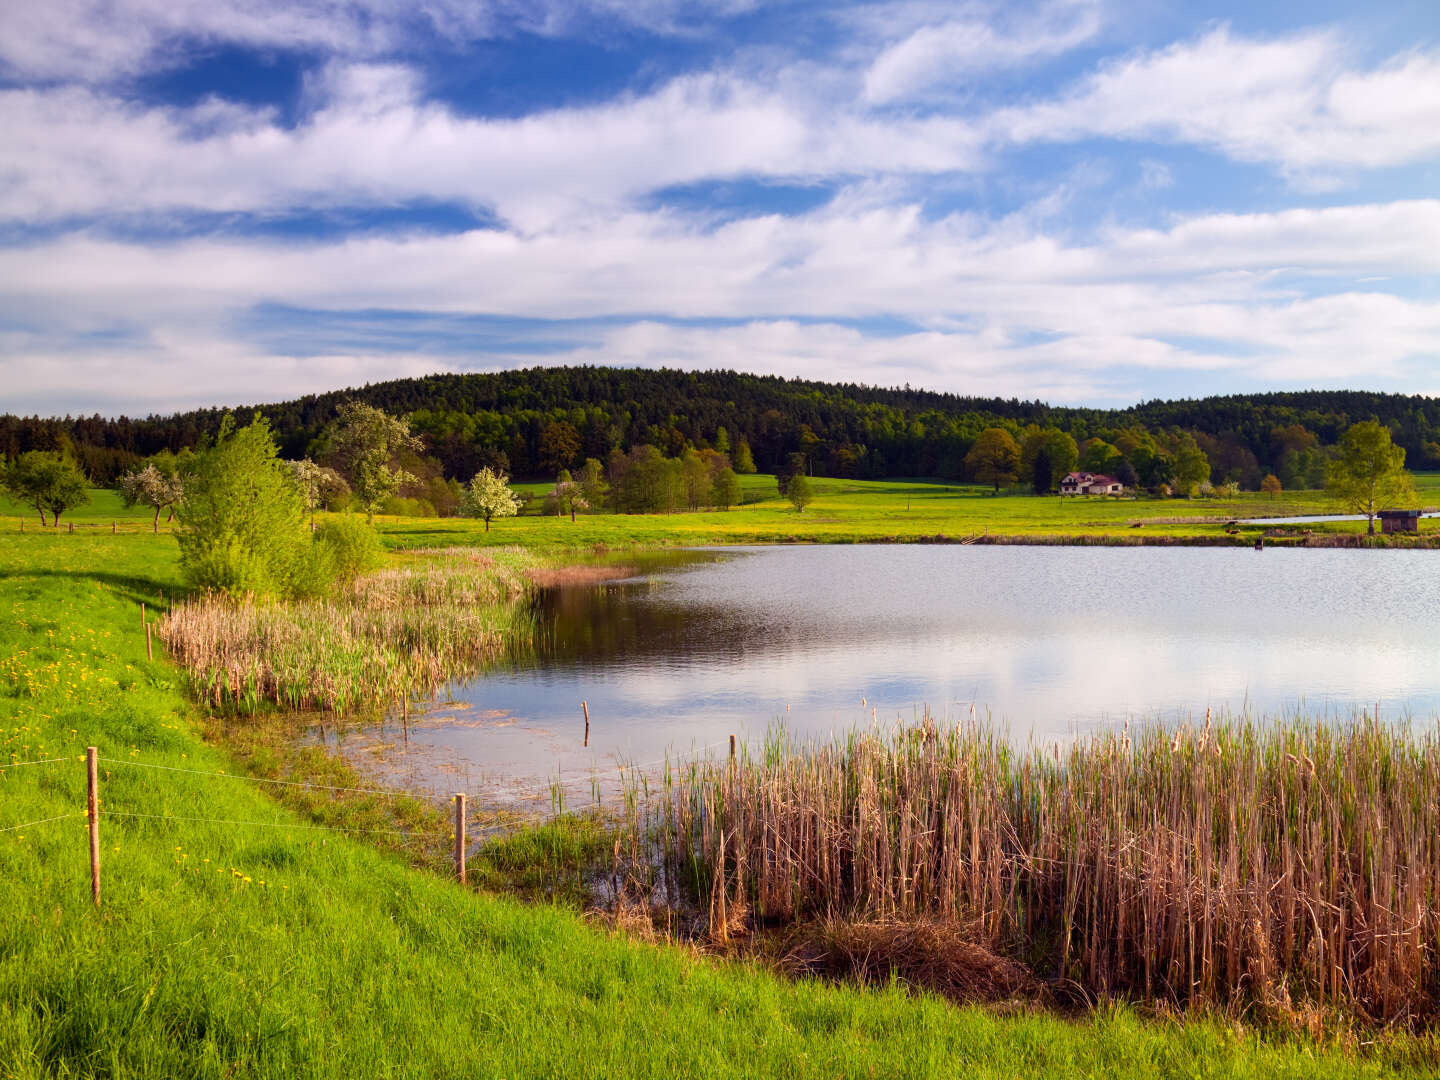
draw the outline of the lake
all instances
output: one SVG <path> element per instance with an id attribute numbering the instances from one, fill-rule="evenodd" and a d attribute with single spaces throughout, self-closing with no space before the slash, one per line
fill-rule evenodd
<path id="1" fill-rule="evenodd" d="M 587 775 L 613 776 L 617 760 L 650 766 L 670 755 L 725 752 L 730 733 L 756 747 L 775 722 L 807 737 L 919 715 L 927 708 L 941 718 L 992 717 L 1018 739 L 1058 740 L 1125 721 L 1203 719 L 1204 711 L 1349 715 L 1357 707 L 1428 719 L 1440 712 L 1440 577 L 1432 552 L 1161 547 L 838 545 L 708 550 L 657 555 L 632 578 L 602 585 L 544 590 L 534 602 L 541 641 L 533 658 L 451 686 L 410 728 L 406 753 L 373 753 L 399 741 L 396 725 L 348 734 L 338 746 L 348 758 L 372 762 L 387 778 L 444 792 L 468 785 L 524 799 L 543 796 L 545 778 L 569 778 L 583 791 Z M 591 715 L 589 745 L 584 747 L 583 699 Z"/>

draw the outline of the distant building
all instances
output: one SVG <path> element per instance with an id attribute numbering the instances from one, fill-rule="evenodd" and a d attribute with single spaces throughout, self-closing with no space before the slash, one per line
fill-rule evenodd
<path id="1" fill-rule="evenodd" d="M 1417 508 L 1413 510 L 1380 510 L 1377 515 L 1380 520 L 1382 533 L 1407 532 L 1418 532 L 1418 523 L 1421 513 Z"/>
<path id="2" fill-rule="evenodd" d="M 1060 495 L 1120 495 L 1124 493 L 1124 485 L 1114 477 L 1086 472 L 1070 472 L 1060 482 Z"/>

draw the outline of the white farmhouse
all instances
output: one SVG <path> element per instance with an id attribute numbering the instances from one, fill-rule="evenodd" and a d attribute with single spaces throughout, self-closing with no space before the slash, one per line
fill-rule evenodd
<path id="1" fill-rule="evenodd" d="M 1089 472 L 1070 472 L 1061 481 L 1059 490 L 1061 495 L 1120 495 L 1124 493 L 1124 485 L 1113 477 Z"/>

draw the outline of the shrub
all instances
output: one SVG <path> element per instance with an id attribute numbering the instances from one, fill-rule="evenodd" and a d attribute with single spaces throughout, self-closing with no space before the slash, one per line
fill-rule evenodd
<path id="1" fill-rule="evenodd" d="M 343 582 L 349 582 L 368 570 L 376 568 L 383 561 L 383 550 L 374 528 L 356 516 L 346 515 L 328 520 L 319 526 L 314 534 L 315 548 L 327 562 L 331 580 L 337 579 Z"/>
<path id="2" fill-rule="evenodd" d="M 291 594 L 311 591 L 317 572 L 300 492 L 277 456 L 268 423 L 262 416 L 238 431 L 227 415 L 214 445 L 198 456 L 177 514 L 182 569 L 191 585 L 233 594 Z"/>

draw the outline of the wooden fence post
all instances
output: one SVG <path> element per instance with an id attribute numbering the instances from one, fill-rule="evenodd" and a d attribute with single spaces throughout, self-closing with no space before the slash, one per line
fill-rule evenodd
<path id="1" fill-rule="evenodd" d="M 68 523 L 68 533 L 73 534 L 74 529 L 74 525 L 73 521 Z"/>
<path id="2" fill-rule="evenodd" d="M 582 700 L 582 710 L 584 714 L 584 740 L 581 746 L 588 747 L 588 740 L 590 725 L 590 719 L 588 711 L 588 702 Z"/>
<path id="3" fill-rule="evenodd" d="M 144 601 L 142 601 L 140 607 L 141 621 L 143 626 L 146 624 L 146 606 Z"/>
<path id="4" fill-rule="evenodd" d="M 462 885 L 466 884 L 466 797 L 464 793 L 456 793 L 454 797 L 455 809 L 455 818 L 454 831 L 455 837 L 454 860 L 457 879 Z"/>
<path id="5" fill-rule="evenodd" d="M 115 535 L 117 531 L 116 526 L 116 522 L 112 520 L 112 535 Z"/>
<path id="6" fill-rule="evenodd" d="M 147 661 L 153 661 L 153 656 L 152 633 L 151 624 L 147 622 L 145 625 L 146 629 Z"/>
<path id="7" fill-rule="evenodd" d="M 98 907 L 100 903 L 100 860 L 99 827 L 98 764 L 98 752 L 96 746 L 89 746 L 86 751 L 87 771 L 87 812 L 89 831 L 91 882 L 93 903 Z"/>

